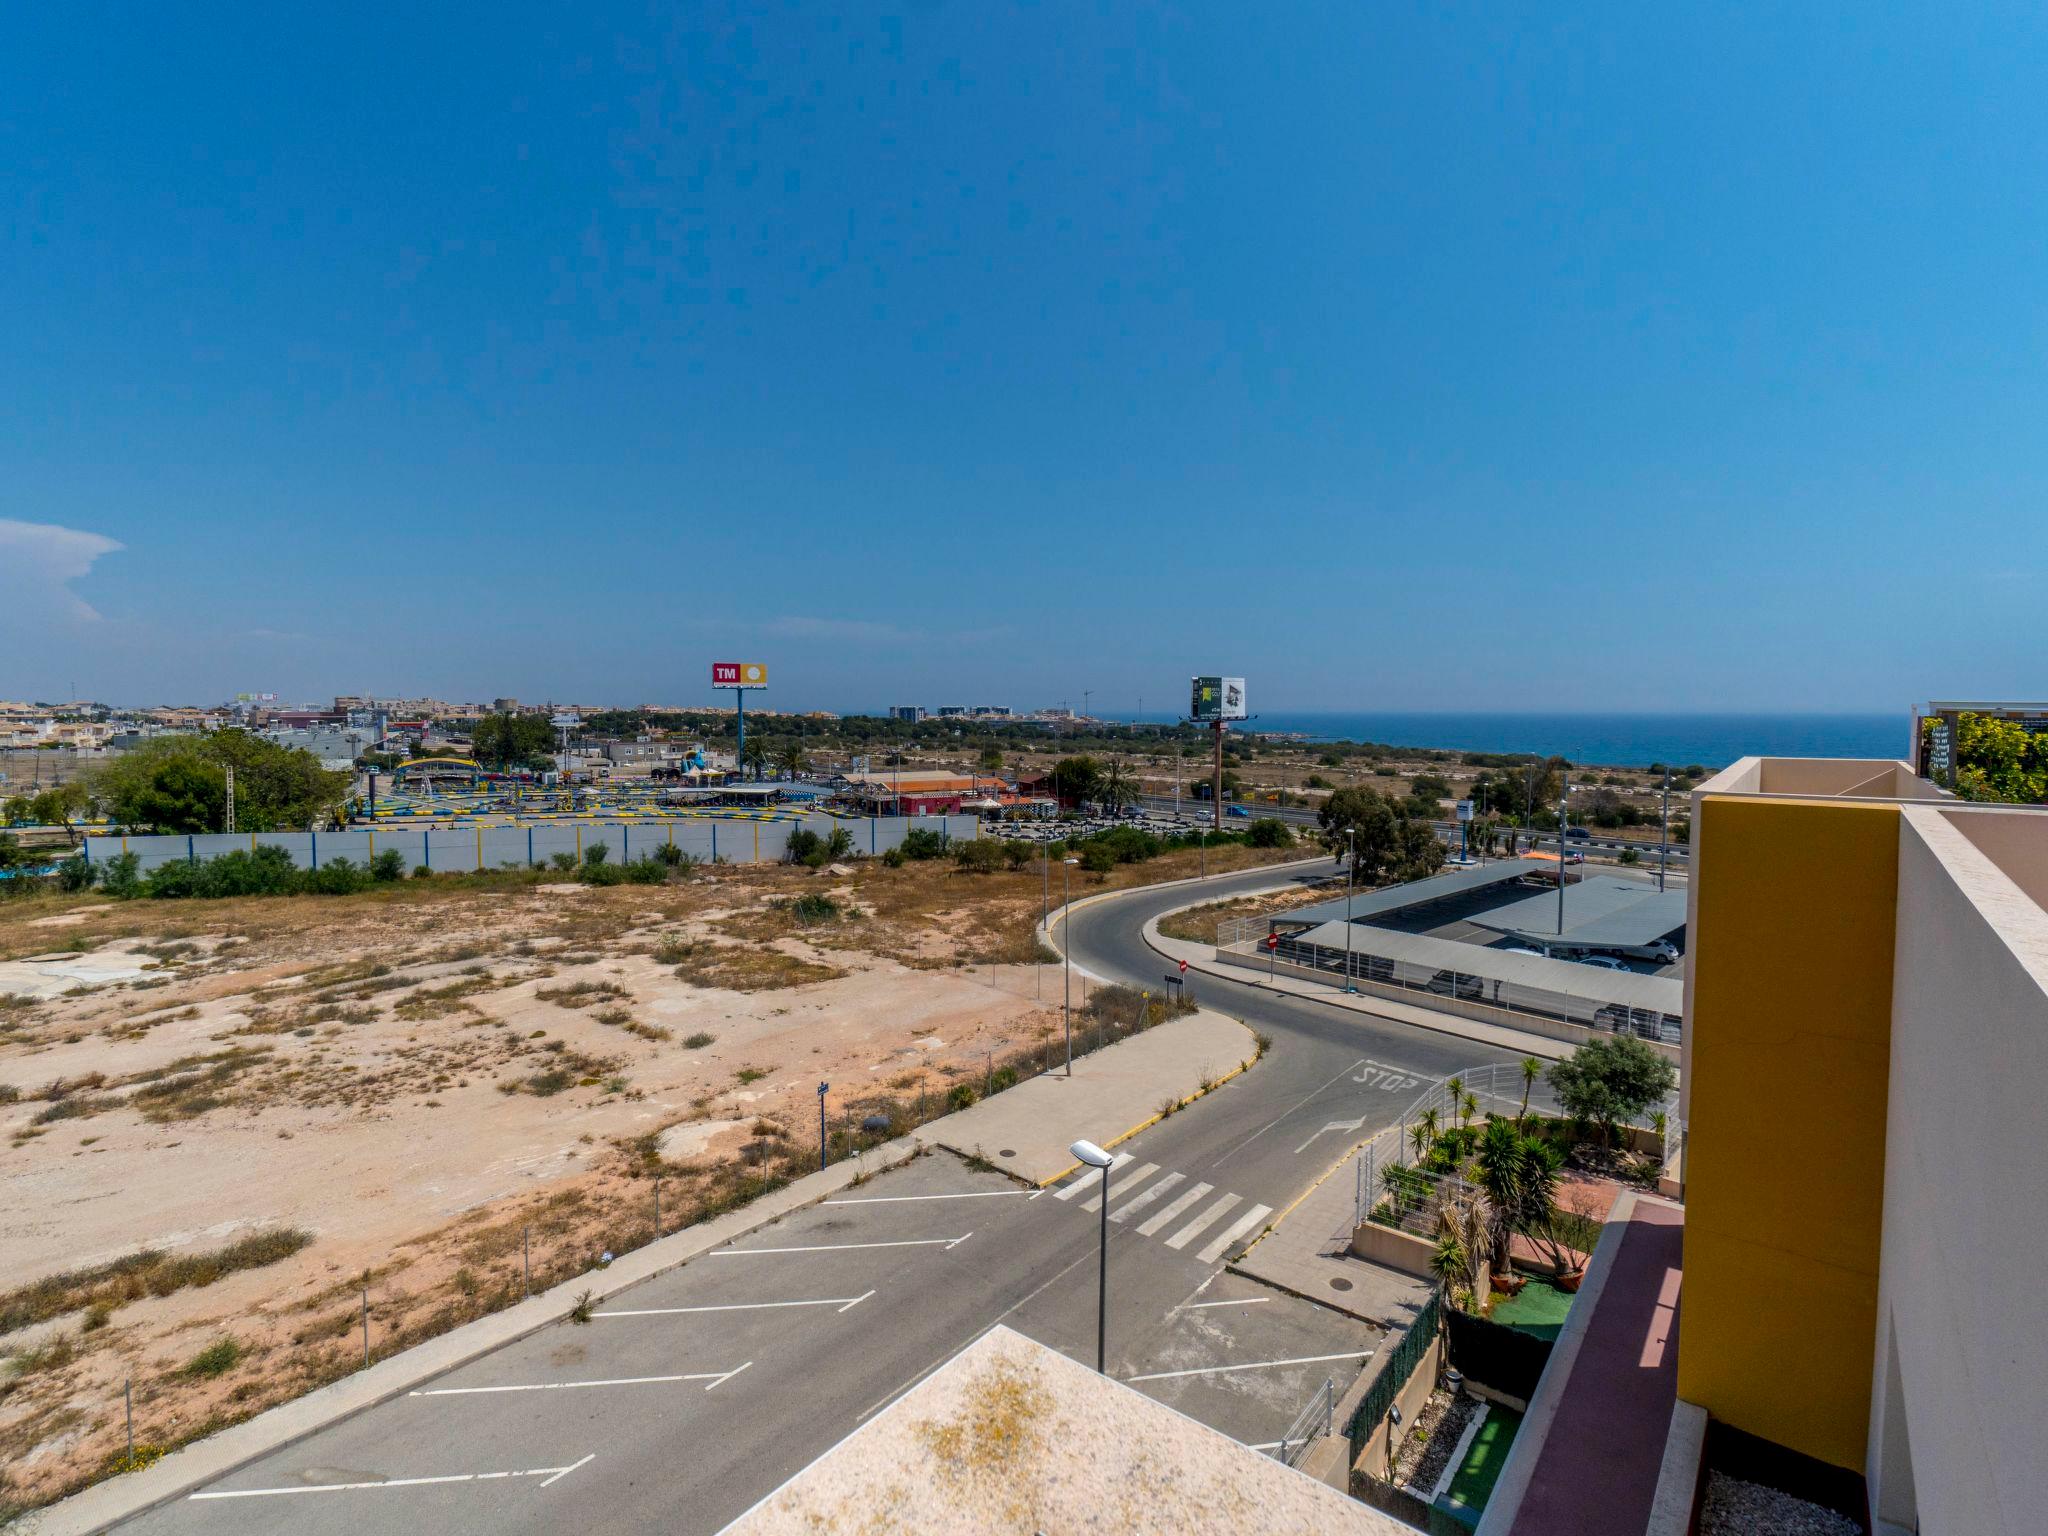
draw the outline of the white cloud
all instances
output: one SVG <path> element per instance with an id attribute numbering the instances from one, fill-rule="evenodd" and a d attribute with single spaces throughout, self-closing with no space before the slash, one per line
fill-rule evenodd
<path id="1" fill-rule="evenodd" d="M 61 617 L 96 622 L 102 615 L 70 590 L 70 583 L 87 575 L 98 557 L 124 549 L 123 544 L 102 535 L 69 528 L 0 518 L 0 606 L 29 617 Z"/>

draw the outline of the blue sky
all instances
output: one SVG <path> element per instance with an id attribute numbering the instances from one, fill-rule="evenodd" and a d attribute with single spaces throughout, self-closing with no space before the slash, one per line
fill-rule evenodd
<path id="1" fill-rule="evenodd" d="M 884 11 L 785 6 L 48 7 L 13 18 L 0 78 L 0 697 L 212 700 L 241 689 L 708 702 L 711 659 L 769 662 L 778 705 L 859 708 L 902 700 L 1164 706 L 1196 671 L 1245 673 L 1267 709 L 1894 709 L 1926 696 L 2041 696 L 2047 564 L 2048 31 L 2034 6 L 1004 5 L 989 1 Z"/>

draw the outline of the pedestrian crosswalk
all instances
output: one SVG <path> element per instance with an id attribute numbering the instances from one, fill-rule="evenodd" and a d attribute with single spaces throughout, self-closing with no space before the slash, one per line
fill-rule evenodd
<path id="1" fill-rule="evenodd" d="M 1131 1154 L 1115 1154 L 1107 1173 L 1111 1224 L 1132 1224 L 1140 1237 L 1161 1238 L 1167 1248 L 1181 1253 L 1201 1241 L 1193 1256 L 1202 1264 L 1216 1264 L 1233 1245 L 1258 1231 L 1272 1212 L 1270 1205 L 1246 1204 L 1241 1196 L 1198 1182 L 1187 1188 L 1186 1176 L 1151 1163 L 1136 1164 Z M 1052 1194 L 1054 1199 L 1068 1203 L 1086 1196 L 1079 1209 L 1098 1214 L 1103 1206 L 1105 1174 L 1087 1169 Z M 1163 1198 L 1167 1203 L 1152 1209 Z"/>

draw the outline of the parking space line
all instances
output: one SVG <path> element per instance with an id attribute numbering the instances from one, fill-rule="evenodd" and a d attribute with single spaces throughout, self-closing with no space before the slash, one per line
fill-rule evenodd
<path id="1" fill-rule="evenodd" d="M 1271 1213 L 1271 1207 L 1266 1205 L 1256 1205 L 1197 1253 L 1198 1261 L 1205 1263 L 1215 1263 L 1231 1245 Z"/>
<path id="2" fill-rule="evenodd" d="M 1240 1203 L 1240 1196 L 1226 1193 L 1202 1213 L 1167 1240 L 1166 1247 L 1177 1250 L 1182 1249 L 1205 1228 L 1211 1225 L 1230 1209 Z"/>
<path id="3" fill-rule="evenodd" d="M 558 1390 L 599 1388 L 695 1381 L 711 1381 L 714 1386 L 747 1367 L 743 1365 L 735 1370 L 723 1373 L 712 1372 L 528 1384 L 413 1390 L 407 1394 L 413 1397 L 481 1395 Z"/>
<path id="4" fill-rule="evenodd" d="M 1148 1163 L 1113 1181 L 1111 1193 L 1120 1197 L 1138 1184 L 1144 1182 L 1159 1170 L 1159 1165 Z M 1082 1205 L 1081 1209 L 1092 1213 L 1100 1210 L 1104 1196 L 1098 1179 L 1096 1194 Z"/>
<path id="5" fill-rule="evenodd" d="M 1100 1189 L 1101 1175 L 1091 1172 L 1073 1180 L 1065 1187 L 1055 1192 L 1054 1199 L 1068 1201 L 1090 1189 Z M 1112 1175 L 1133 1160 L 1130 1153 L 1118 1153 L 1113 1155 L 1109 1170 Z"/>
<path id="6" fill-rule="evenodd" d="M 851 1298 L 828 1298 L 785 1301 L 612 1310 L 595 1312 L 592 1316 L 596 1319 L 728 1312 L 737 1311 L 831 1306 L 845 1312 L 876 1293 L 871 1289 L 860 1296 Z"/>
<path id="7" fill-rule="evenodd" d="M 1370 1358 L 1375 1351 L 1368 1350 L 1321 1355 L 1151 1373 L 1123 1378 L 1127 1383 L 1239 1372 L 1335 1361 Z"/>
<path id="8" fill-rule="evenodd" d="M 725 1382 L 749 1368 L 753 1362 L 748 1361 L 711 1381 L 704 1390 L 708 1392 L 714 1390 Z"/>
<path id="9" fill-rule="evenodd" d="M 1115 1223 L 1124 1223 L 1153 1200 L 1184 1181 L 1184 1175 L 1176 1172 L 1168 1174 L 1165 1178 L 1154 1183 L 1147 1189 L 1130 1200 L 1121 1204 L 1118 1209 L 1111 1213 L 1110 1220 Z"/>
<path id="10" fill-rule="evenodd" d="M 313 1484 L 271 1488 L 199 1491 L 187 1496 L 189 1501 L 218 1500 L 431 1486 L 532 1477 L 544 1478 L 539 1486 L 544 1488 L 591 1461 L 596 1453 L 591 1453 L 568 1466 L 494 1472 L 441 1475 L 327 1484 Z"/>
<path id="11" fill-rule="evenodd" d="M 951 1250 L 973 1235 L 971 1231 L 951 1239 L 903 1240 L 746 1249 L 724 1248 L 713 1250 L 709 1257 L 789 1254 L 907 1247 L 912 1246 L 940 1246 Z"/>
<path id="12" fill-rule="evenodd" d="M 998 1190 L 892 1197 L 859 1197 L 827 1200 L 820 1203 L 826 1206 L 890 1203 L 908 1203 L 976 1198 L 1011 1197 L 1031 1197 L 1037 1192 L 1017 1189 Z"/>
<path id="13" fill-rule="evenodd" d="M 1136 1229 L 1141 1236 L 1152 1236 L 1211 1191 L 1214 1187 L 1207 1183 L 1197 1183 L 1192 1190 L 1180 1196 Z"/>

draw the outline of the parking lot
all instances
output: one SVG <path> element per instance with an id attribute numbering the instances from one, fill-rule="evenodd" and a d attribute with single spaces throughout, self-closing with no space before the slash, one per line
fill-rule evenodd
<path id="1" fill-rule="evenodd" d="M 1100 1175 L 1039 1192 L 940 1152 L 857 1186 L 605 1302 L 583 1323 L 556 1324 L 261 1460 L 124 1528 L 171 1532 L 356 1532 L 405 1526 L 434 1531 L 717 1529 L 997 1321 L 1094 1365 Z M 1328 1378 L 1341 1390 L 1363 1369 L 1382 1337 L 1372 1326 L 1221 1271 L 1219 1243 L 1266 1219 L 1268 1208 L 1161 1168 L 1125 1161 L 1111 1175 L 1109 1372 L 1249 1445 L 1270 1447 Z"/>

